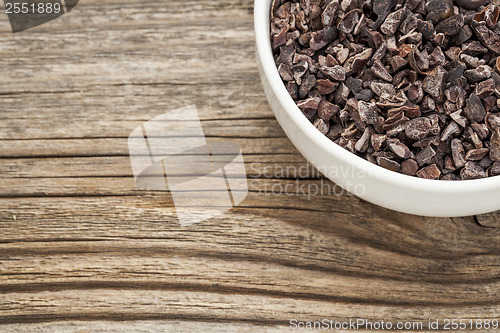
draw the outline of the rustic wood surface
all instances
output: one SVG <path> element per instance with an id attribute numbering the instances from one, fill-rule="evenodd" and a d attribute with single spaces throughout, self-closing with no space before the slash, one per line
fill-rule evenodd
<path id="1" fill-rule="evenodd" d="M 308 196 L 301 192 L 302 186 L 332 184 L 315 173 L 278 175 L 281 168 L 306 166 L 306 162 L 284 135 L 268 106 L 258 76 L 255 58 L 251 0 L 186 0 L 152 1 L 82 0 L 72 12 L 52 22 L 22 33 L 12 34 L 5 13 L 0 18 L 0 332 L 196 332 L 226 332 L 287 331 L 290 319 L 306 320 L 363 318 L 395 322 L 451 318 L 491 319 L 500 317 L 500 213 L 460 218 L 430 218 L 401 214 L 375 206 L 348 194 Z M 224 215 L 184 229 L 179 226 L 169 193 L 136 188 L 128 157 L 127 138 L 130 132 L 144 121 L 173 109 L 196 103 L 209 141 L 233 141 L 241 146 L 248 170 L 250 193 L 241 205 Z M 295 191 L 297 195 L 265 195 L 264 190 L 287 185 Z"/>

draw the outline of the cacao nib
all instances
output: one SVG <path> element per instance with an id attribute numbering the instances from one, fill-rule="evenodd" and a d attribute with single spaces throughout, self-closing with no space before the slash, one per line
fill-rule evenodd
<path id="1" fill-rule="evenodd" d="M 309 121 L 325 136 L 350 152 L 382 167 L 411 176 L 436 180 L 469 180 L 500 175 L 500 0 L 274 0 L 271 5 L 270 26 L 270 45 L 274 55 L 277 71 L 289 94 L 305 117 L 303 121 Z"/>

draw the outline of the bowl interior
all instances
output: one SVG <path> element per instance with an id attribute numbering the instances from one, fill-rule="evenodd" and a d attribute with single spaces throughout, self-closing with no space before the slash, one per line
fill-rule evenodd
<path id="1" fill-rule="evenodd" d="M 271 47 L 270 30 L 270 20 L 271 0 L 256 0 L 254 10 L 255 32 L 257 55 L 260 59 L 263 71 L 276 97 L 284 108 L 290 120 L 316 144 L 324 146 L 330 153 L 352 165 L 361 168 L 371 176 L 384 178 L 385 181 L 407 187 L 423 189 L 432 192 L 437 191 L 442 193 L 473 192 L 495 188 L 500 189 L 500 176 L 481 179 L 449 181 L 424 179 L 391 171 L 370 162 L 342 148 L 318 131 L 313 125 L 302 113 L 288 93 L 282 81 L 275 64 Z"/>

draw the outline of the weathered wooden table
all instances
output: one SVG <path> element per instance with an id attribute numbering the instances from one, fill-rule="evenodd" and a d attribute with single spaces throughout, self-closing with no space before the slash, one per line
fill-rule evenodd
<path id="1" fill-rule="evenodd" d="M 280 174 L 280 170 L 305 167 L 306 161 L 289 142 L 271 113 L 259 80 L 255 61 L 251 0 L 228 0 L 112 1 L 83 0 L 71 13 L 30 31 L 12 34 L 5 13 L 0 16 L 0 332 L 105 331 L 193 331 L 236 332 L 273 331 L 290 327 L 289 320 L 344 320 L 364 318 L 374 321 L 421 321 L 426 324 L 429 319 L 491 319 L 500 317 L 500 214 L 459 218 L 428 218 L 401 214 L 372 205 L 348 194 L 305 196 L 300 187 L 327 182 L 316 174 Z M 241 146 L 248 170 L 250 193 L 241 205 L 221 216 L 190 227 L 180 228 L 169 193 L 142 190 L 135 186 L 128 155 L 127 137 L 134 128 L 150 118 L 189 104 L 197 104 L 207 138 L 212 141 L 233 141 Z M 288 184 L 288 194 L 268 193 Z"/>

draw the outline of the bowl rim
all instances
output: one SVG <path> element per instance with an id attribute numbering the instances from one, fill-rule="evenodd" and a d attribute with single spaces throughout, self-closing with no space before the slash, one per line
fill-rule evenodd
<path id="1" fill-rule="evenodd" d="M 500 176 L 489 177 L 480 179 L 450 181 L 425 179 L 388 170 L 348 151 L 332 141 L 316 129 L 312 123 L 304 116 L 289 94 L 279 74 L 274 61 L 270 37 L 270 20 L 271 0 L 255 0 L 254 7 L 254 23 L 256 46 L 256 51 L 261 63 L 261 67 L 267 79 L 272 90 L 290 119 L 313 142 L 343 160 L 348 164 L 360 169 L 372 176 L 380 178 L 387 182 L 398 184 L 402 186 L 443 193 L 485 191 L 500 187 Z"/>

